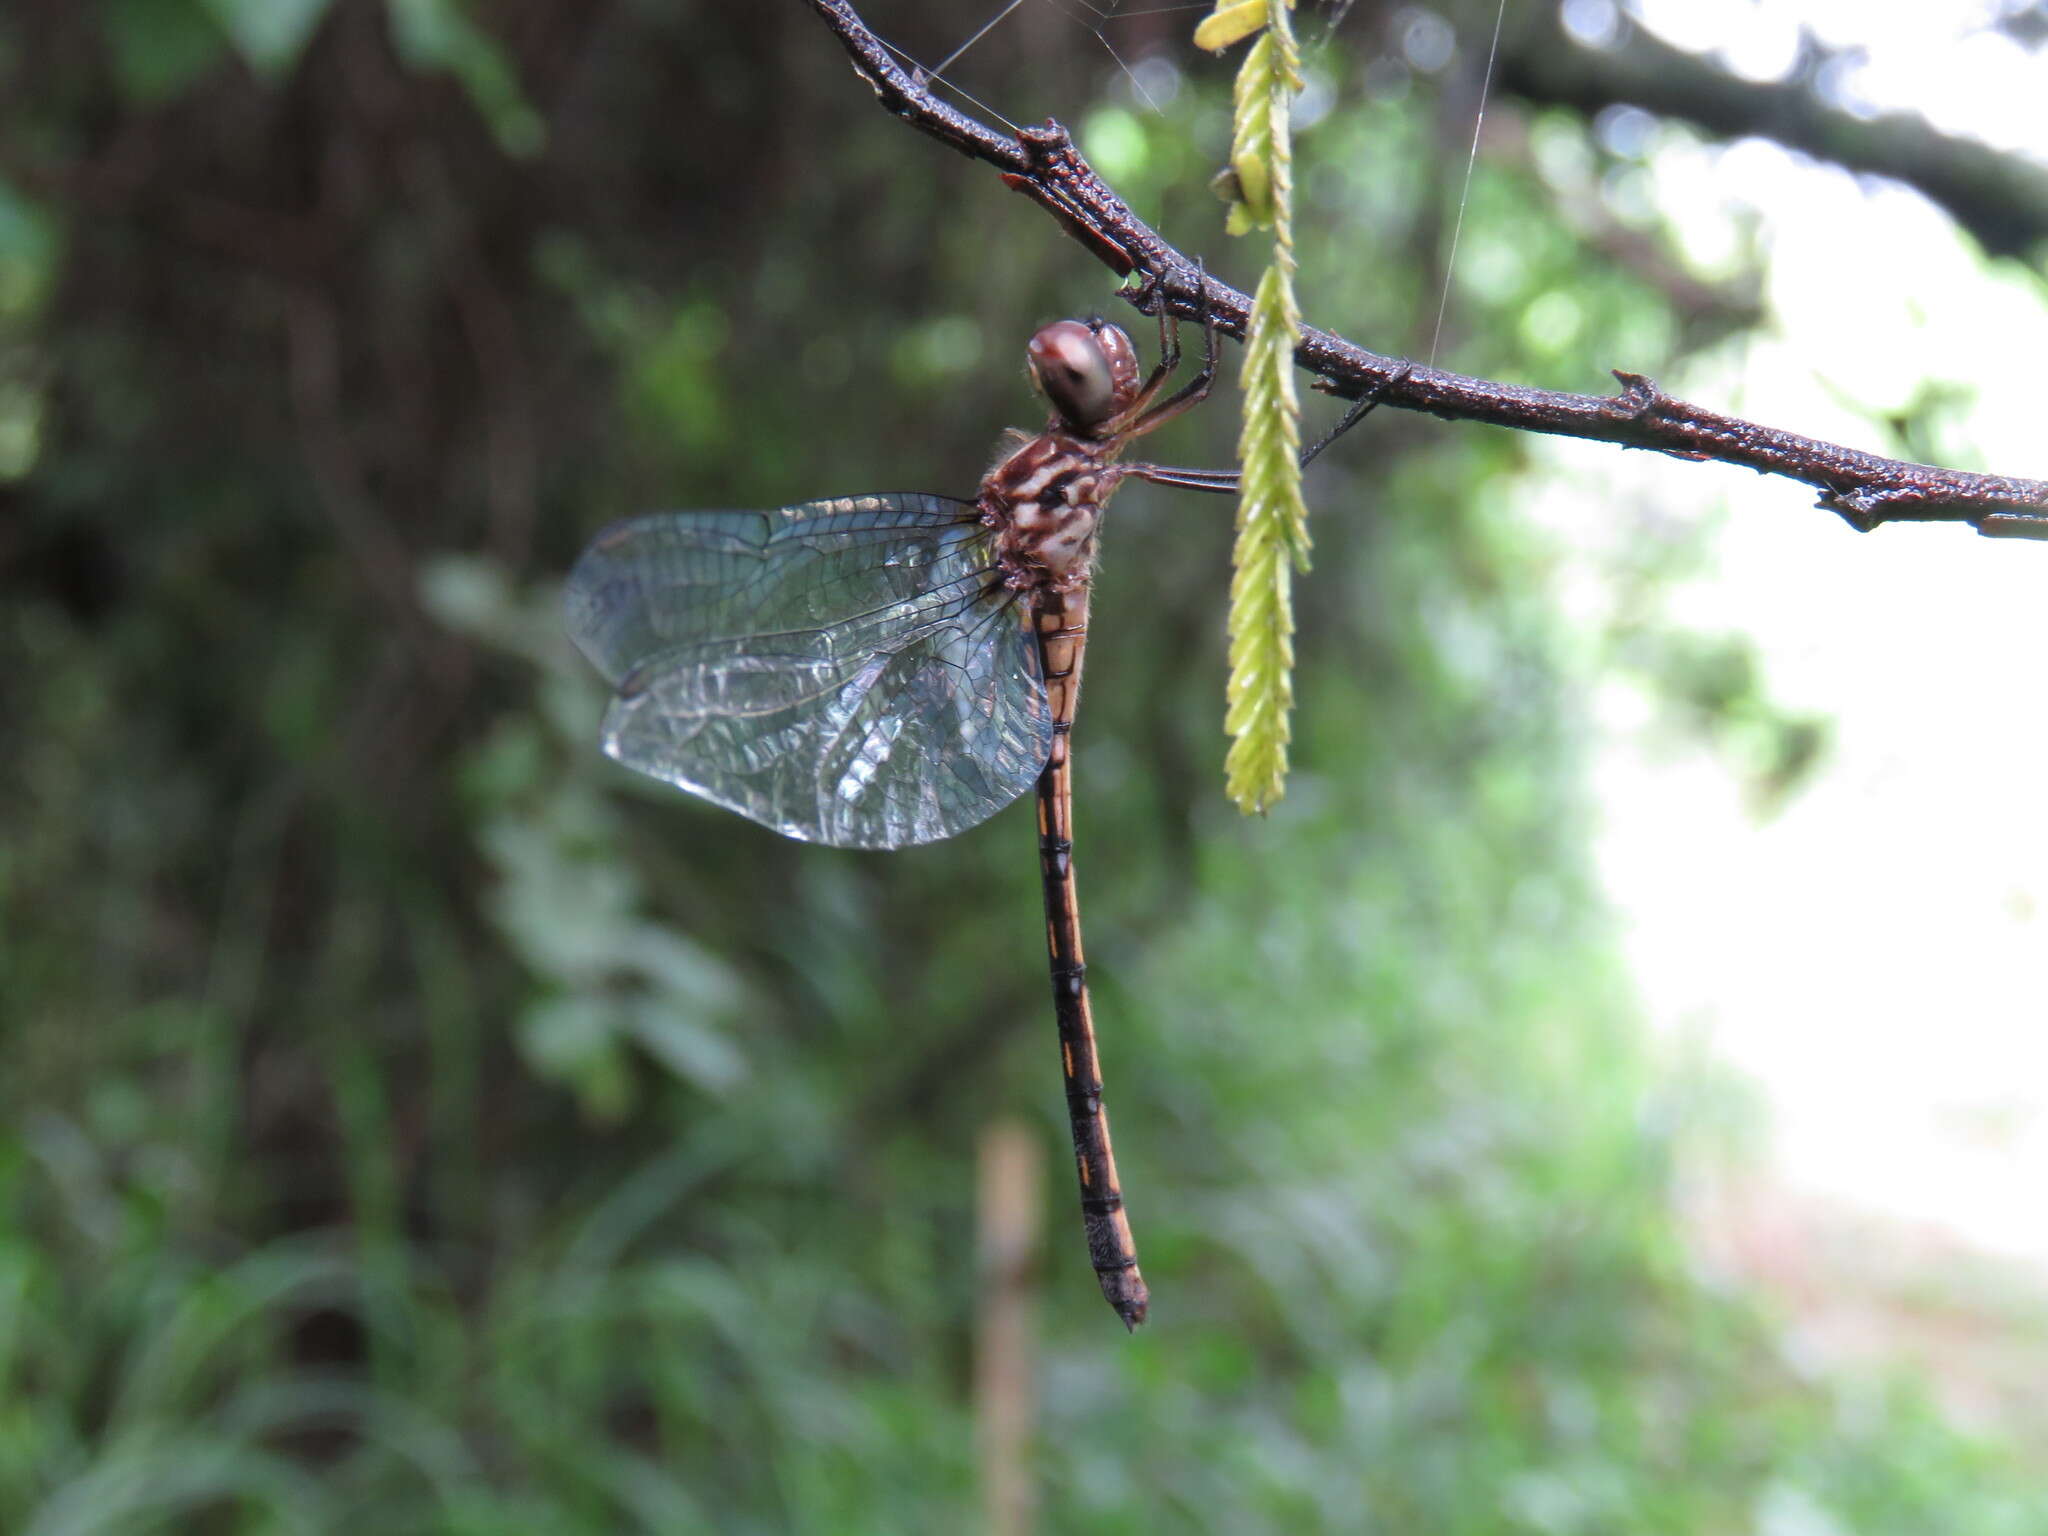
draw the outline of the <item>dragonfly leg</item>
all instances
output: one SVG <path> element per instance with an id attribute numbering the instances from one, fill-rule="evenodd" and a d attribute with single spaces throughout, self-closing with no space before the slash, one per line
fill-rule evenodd
<path id="1" fill-rule="evenodd" d="M 1178 369 L 1181 359 L 1177 321 L 1162 303 L 1159 313 L 1159 360 L 1123 415 L 1132 420 L 1141 418 L 1168 378 Z"/>
<path id="2" fill-rule="evenodd" d="M 1240 473 L 1234 470 L 1189 469 L 1143 463 L 1116 466 L 1122 474 L 1154 483 L 1205 493 L 1235 495 L 1240 487 Z"/>
<path id="3" fill-rule="evenodd" d="M 1236 494 L 1240 488 L 1240 471 L 1183 468 L 1145 463 L 1132 463 L 1117 467 L 1122 474 L 1167 486 L 1212 494 Z M 1353 404 L 1342 419 L 1318 441 L 1299 455 L 1299 462 L 1304 468 L 1380 403 L 1386 389 L 1412 372 L 1412 364 L 1405 363 L 1384 382 L 1376 384 Z"/>
<path id="4" fill-rule="evenodd" d="M 1126 440 L 1149 433 L 1203 401 L 1210 389 L 1217 371 L 1218 351 L 1216 326 L 1207 299 L 1206 276 L 1198 264 L 1201 286 L 1201 311 L 1204 333 L 1204 357 L 1201 369 L 1191 381 L 1167 399 L 1155 405 L 1149 403 L 1149 394 L 1141 394 L 1127 413 L 1128 419 L 1120 430 Z M 1177 322 L 1173 322 L 1176 335 L 1172 355 L 1178 360 Z M 1163 320 L 1170 318 L 1163 303 L 1161 310 Z"/>
<path id="5" fill-rule="evenodd" d="M 1129 435 L 1133 424 L 1145 417 L 1149 407 L 1166 381 L 1177 369 L 1181 360 L 1177 320 L 1163 300 L 1158 309 L 1159 343 L 1159 360 L 1112 425 L 1112 429 Z"/>
<path id="6" fill-rule="evenodd" d="M 1375 384 L 1356 400 L 1341 420 L 1317 442 L 1300 455 L 1300 464 L 1304 468 L 1380 403 L 1385 391 L 1408 376 L 1413 370 L 1413 363 L 1404 362 L 1387 380 Z"/>

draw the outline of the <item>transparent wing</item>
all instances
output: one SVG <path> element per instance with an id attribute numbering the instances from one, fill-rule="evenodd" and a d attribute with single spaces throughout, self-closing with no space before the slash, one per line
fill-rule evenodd
<path id="1" fill-rule="evenodd" d="M 601 532 L 572 570 L 566 592 L 569 633 L 618 691 L 603 724 L 605 752 L 629 767 L 689 790 L 791 837 L 844 847 L 895 848 L 946 837 L 984 820 L 1029 788 L 1050 754 L 1052 731 L 1035 639 L 1014 597 L 993 574 L 990 536 L 973 505 L 934 495 L 899 493 L 838 498 L 767 511 L 673 512 L 634 518 Z"/>

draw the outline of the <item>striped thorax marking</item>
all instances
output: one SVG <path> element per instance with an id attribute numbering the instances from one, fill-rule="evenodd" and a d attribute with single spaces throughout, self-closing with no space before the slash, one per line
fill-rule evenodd
<path id="1" fill-rule="evenodd" d="M 985 522 L 998 531 L 997 548 L 1000 567 L 1007 584 L 1022 591 L 1047 585 L 1066 592 L 1086 583 L 1092 573 L 1103 501 L 1119 477 L 1103 460 L 1103 447 L 1051 430 L 1017 448 L 989 472 L 978 500 Z"/>

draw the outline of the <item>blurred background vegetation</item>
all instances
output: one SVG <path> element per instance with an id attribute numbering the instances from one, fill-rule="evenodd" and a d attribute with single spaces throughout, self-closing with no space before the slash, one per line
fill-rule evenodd
<path id="1" fill-rule="evenodd" d="M 990 1123 L 1024 1116 L 1046 1156 L 1032 1487 L 1047 1531 L 2036 1533 L 2048 1516 L 2048 1478 L 2009 1434 L 1952 1428 L 1912 1377 L 1805 1370 L 1760 1301 L 1703 1273 L 1675 1210 L 1677 1149 L 1744 1133 L 1742 1094 L 1641 1029 L 1583 855 L 1585 652 L 1647 670 L 1699 733 L 1732 740 L 1769 798 L 1824 751 L 1824 727 L 1774 709 L 1742 645 L 1639 625 L 1589 639 L 1559 618 L 1545 544 L 1514 513 L 1526 445 L 1509 434 L 1381 413 L 1314 470 L 1318 568 L 1302 589 L 1296 776 L 1276 813 L 1248 823 L 1220 795 L 1225 514 L 1134 487 L 1113 516 L 1078 751 L 1080 856 L 1110 1095 L 1156 1322 L 1125 1339 L 1084 1266 L 1067 1167 L 1026 807 L 957 842 L 881 857 L 804 847 L 610 769 L 594 748 L 601 693 L 559 634 L 559 576 L 604 521 L 654 506 L 760 506 L 861 489 L 969 490 L 1004 424 L 1033 424 L 1020 350 L 1034 324 L 1114 304 L 1102 270 L 1024 201 L 881 114 L 805 6 L 660 0 L 15 0 L 0 17 L 0 1493 L 5 1532 L 954 1532 L 975 1527 L 976 1144 Z M 1678 78 L 1627 31 L 1580 48 L 1548 5 L 1517 6 L 1468 213 L 1444 360 L 1498 378 L 1596 391 L 1609 364 L 1657 374 L 1759 321 L 1751 261 L 1702 276 L 1628 212 L 1629 148 L 1601 112 Z M 1300 146 L 1307 315 L 1388 353 L 1427 351 L 1492 15 L 1358 2 L 1312 55 L 1318 118 Z M 1207 180 L 1223 153 L 1230 67 L 1193 54 L 1182 15 L 1134 16 L 1113 35 L 1162 115 L 1067 8 L 1031 0 L 962 75 L 1019 121 L 1060 114 L 1145 217 L 1240 284 L 1258 258 L 1225 242 Z M 873 0 L 874 25 L 930 62 L 995 8 Z M 1236 426 L 1218 404 L 1175 426 L 1158 459 L 1220 464 Z M 1702 134 L 1804 129 L 1726 74 L 1727 122 L 1694 108 Z M 1691 557 L 1678 532 L 1634 571 L 1645 594 Z M 2033 239 L 1974 227 L 1994 254 Z"/>

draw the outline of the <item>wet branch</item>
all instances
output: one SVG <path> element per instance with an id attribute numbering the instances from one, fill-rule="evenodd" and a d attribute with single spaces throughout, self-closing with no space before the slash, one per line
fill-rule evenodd
<path id="1" fill-rule="evenodd" d="M 1820 490 L 1818 503 L 1863 532 L 1889 521 L 1959 521 L 1987 535 L 2048 540 L 2048 481 L 1961 471 L 1895 460 L 1727 416 L 1675 399 L 1646 377 L 1615 370 L 1622 389 L 1612 396 L 1582 395 L 1490 382 L 1377 354 L 1330 333 L 1306 327 L 1295 360 L 1329 392 L 1352 400 L 1373 391 L 1385 405 L 1524 430 L 1608 442 L 1694 460 L 1731 463 L 1801 481 Z M 1006 184 L 1036 202 L 1113 271 L 1140 279 L 1124 295 L 1141 312 L 1199 319 L 1206 309 L 1219 330 L 1241 340 L 1250 304 L 1248 296 L 1210 276 L 1146 225 L 1089 166 L 1056 121 L 1010 136 L 934 97 L 922 76 L 901 66 L 859 16 L 851 0 L 809 0 L 888 111 L 951 147 L 999 169 Z"/>

